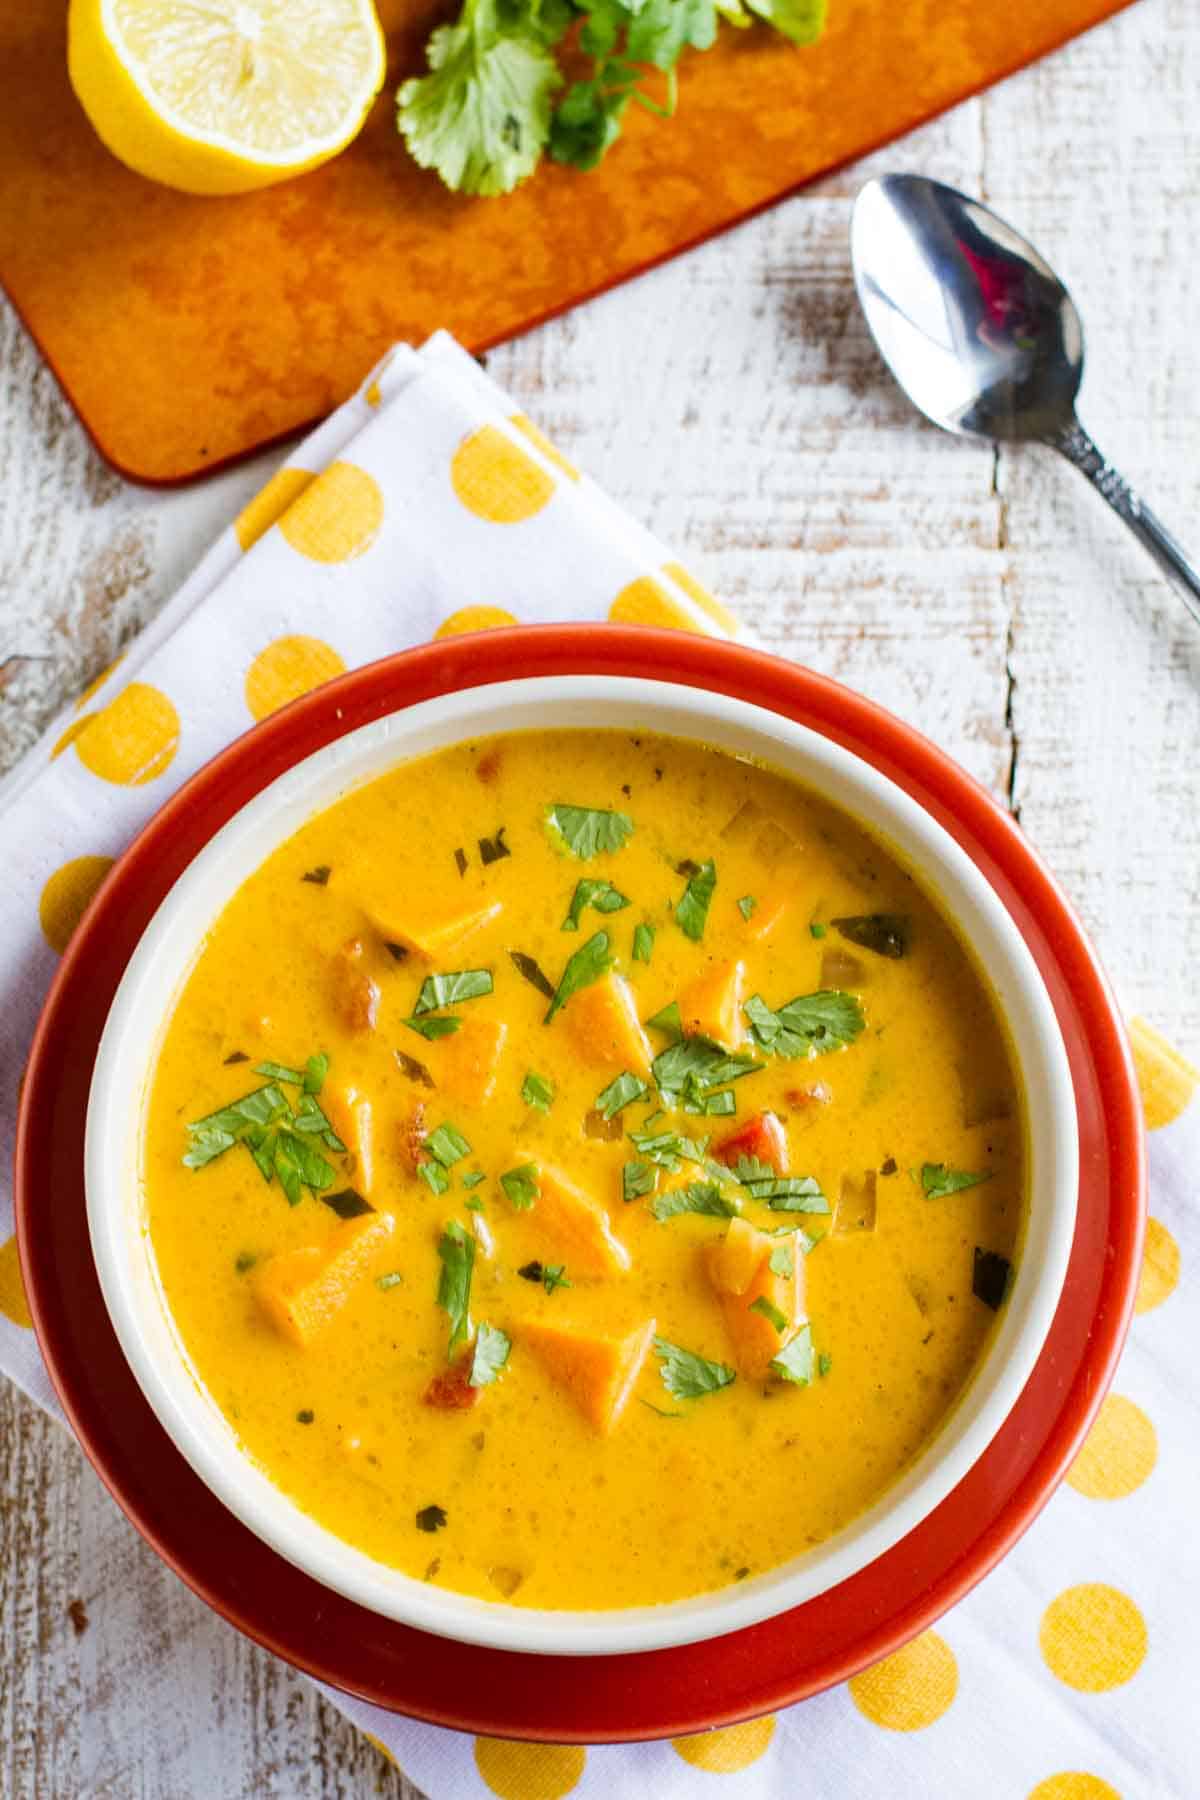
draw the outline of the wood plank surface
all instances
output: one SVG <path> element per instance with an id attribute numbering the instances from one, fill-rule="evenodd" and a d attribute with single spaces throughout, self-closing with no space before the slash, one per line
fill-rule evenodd
<path id="1" fill-rule="evenodd" d="M 707 577 L 765 646 L 838 676 L 918 724 L 1007 800 L 1084 915 L 1128 1008 L 1145 1012 L 1194 1057 L 1200 1050 L 1200 831 L 1194 770 L 1200 735 L 1200 635 L 1118 523 L 1072 471 L 1045 452 L 1002 453 L 950 442 L 917 421 L 883 375 L 855 306 L 845 250 L 848 211 L 863 165 L 701 250 L 491 355 L 489 369 L 565 449 Z M 127 1526 L 66 1434 L 0 1382 L 0 1794 L 13 1800 L 412 1796 L 417 1792 L 301 1678 L 239 1638 L 169 1575 Z M 1088 324 L 1089 369 L 1080 410 L 1099 441 L 1194 550 L 1200 545 L 1200 357 L 1190 295 L 1200 219 L 1200 14 L 1193 0 L 1147 0 L 1043 65 L 926 129 L 871 166 L 922 169 L 981 193 L 1028 232 L 1073 285 Z M 263 479 L 262 463 L 177 494 L 131 488 L 100 464 L 11 315 L 0 315 L 0 766 L 11 764 L 44 724 L 153 615 L 220 524 Z"/>

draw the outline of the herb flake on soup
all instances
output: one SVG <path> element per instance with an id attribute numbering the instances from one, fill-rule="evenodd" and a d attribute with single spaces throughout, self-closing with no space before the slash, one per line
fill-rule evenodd
<path id="1" fill-rule="evenodd" d="M 150 1229 L 165 1292 L 193 1362 L 251 1458 L 299 1507 L 374 1558 L 456 1591 L 519 1605 L 582 1610 L 677 1600 L 771 1569 L 825 1540 L 875 1501 L 927 1445 L 971 1379 L 1019 1274 L 1027 1172 L 1023 1105 L 996 1003 L 971 956 L 923 883 L 850 818 L 772 770 L 679 740 L 560 730 L 497 737 L 414 760 L 343 798 L 273 853 L 216 920 L 169 1018 L 147 1105 L 142 1163 Z"/>

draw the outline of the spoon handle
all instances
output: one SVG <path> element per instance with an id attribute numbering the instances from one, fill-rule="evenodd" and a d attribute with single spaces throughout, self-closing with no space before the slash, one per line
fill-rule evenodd
<path id="1" fill-rule="evenodd" d="M 1104 457 L 1077 419 L 1048 438 L 1047 442 L 1083 473 L 1148 551 L 1176 590 L 1196 620 L 1200 623 L 1200 573 L 1173 536 L 1118 472 Z"/>

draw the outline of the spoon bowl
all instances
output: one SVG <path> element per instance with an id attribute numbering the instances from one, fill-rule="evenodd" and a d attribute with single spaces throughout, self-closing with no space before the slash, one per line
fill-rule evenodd
<path id="1" fill-rule="evenodd" d="M 893 375 L 917 408 L 936 425 L 958 435 L 1001 442 L 1040 442 L 1059 451 L 1086 475 L 1152 556 L 1200 621 L 1200 576 L 1178 543 L 1099 451 L 1074 413 L 1084 367 L 1083 320 L 1065 285 L 1033 246 L 982 203 L 934 180 L 910 174 L 891 174 L 867 183 L 856 200 L 851 227 L 851 254 L 857 293 L 875 342 Z"/>

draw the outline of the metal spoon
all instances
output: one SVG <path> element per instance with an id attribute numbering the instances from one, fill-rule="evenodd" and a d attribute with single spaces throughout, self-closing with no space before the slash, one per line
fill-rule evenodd
<path id="1" fill-rule="evenodd" d="M 1196 619 L 1200 622 L 1200 574 L 1170 533 L 1102 455 L 1076 417 L 1074 405 L 1084 371 L 1082 319 L 1068 291 L 1034 247 L 985 206 L 947 186 L 920 176 L 890 175 L 867 183 L 856 200 L 850 232 L 855 285 L 873 336 L 892 373 L 914 404 L 935 424 L 958 435 L 1004 441 L 1038 441 L 1058 451 L 1086 476 L 1158 563 Z"/>

